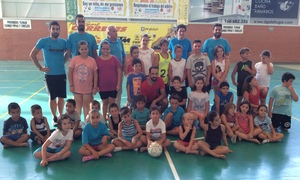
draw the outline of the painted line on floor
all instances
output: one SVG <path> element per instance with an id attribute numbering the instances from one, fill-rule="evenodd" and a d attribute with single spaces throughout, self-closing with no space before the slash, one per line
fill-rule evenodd
<path id="1" fill-rule="evenodd" d="M 199 137 L 197 138 L 193 139 L 195 140 L 200 140 L 205 138 L 203 137 Z M 175 140 L 171 141 L 171 143 L 173 143 L 177 141 L 178 140 Z"/>
<path id="2" fill-rule="evenodd" d="M 19 103 L 17 104 L 22 105 L 23 104 L 37 94 L 41 91 L 45 89 L 45 86 L 43 87 L 37 91 L 35 92 L 31 95 Z M 7 112 L 3 114 L 0 116 L 0 120 L 1 119 L 7 115 L 9 113 Z"/>
<path id="3" fill-rule="evenodd" d="M 164 152 L 167 159 L 172 172 L 175 180 L 180 180 L 179 176 L 177 172 L 173 162 L 167 149 L 165 149 Z"/>
<path id="4" fill-rule="evenodd" d="M 300 122 L 300 119 L 293 116 L 292 117 L 293 119 Z"/>

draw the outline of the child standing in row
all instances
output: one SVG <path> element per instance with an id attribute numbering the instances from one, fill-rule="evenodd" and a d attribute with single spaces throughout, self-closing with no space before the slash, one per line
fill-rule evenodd
<path id="1" fill-rule="evenodd" d="M 220 91 L 218 91 L 215 95 L 214 99 L 214 103 L 211 110 L 215 110 L 218 114 L 222 115 L 224 110 L 225 105 L 228 103 L 232 103 L 233 101 L 234 96 L 232 92 L 229 92 L 229 83 L 227 82 L 221 82 L 220 86 L 219 87 Z"/>
<path id="2" fill-rule="evenodd" d="M 88 56 L 89 46 L 88 48 L 88 43 L 85 41 L 80 41 L 78 44 L 78 49 L 79 55 L 74 57 L 71 61 L 70 65 L 69 66 L 68 76 L 70 87 L 70 91 L 73 93 L 75 101 L 77 102 L 76 110 L 79 114 L 80 115 L 81 113 L 82 107 L 84 112 L 84 117 L 86 117 L 89 111 L 89 105 L 91 97 L 96 94 L 97 90 L 98 79 L 97 68 L 98 70 L 97 65 L 94 59 Z"/>
<path id="3" fill-rule="evenodd" d="M 261 133 L 261 129 L 257 128 L 254 128 L 254 124 L 253 117 L 251 114 L 251 105 L 249 101 L 244 101 L 242 102 L 241 103 L 238 111 L 236 114 L 236 122 L 238 129 L 236 132 L 236 136 L 240 139 L 239 140 L 243 139 L 249 141 L 259 144 L 261 143 L 255 138 L 254 137 Z"/>
<path id="4" fill-rule="evenodd" d="M 180 139 L 175 142 L 174 145 L 176 152 L 180 152 L 181 151 L 186 153 L 187 154 L 191 153 L 195 154 L 199 154 L 197 142 L 193 139 L 195 139 L 196 132 L 196 128 L 193 124 L 193 115 L 190 113 L 185 113 L 183 116 L 182 124 L 179 128 L 179 137 Z"/>
<path id="5" fill-rule="evenodd" d="M 252 113 L 253 117 L 255 117 L 257 113 L 257 109 L 260 104 L 260 93 L 261 89 L 259 85 L 257 80 L 256 80 L 255 76 L 251 75 L 245 79 L 245 80 L 243 88 L 243 93 L 244 101 L 249 101 L 251 104 Z"/>
<path id="6" fill-rule="evenodd" d="M 81 137 L 82 132 L 81 121 L 79 113 L 75 110 L 76 106 L 76 101 L 72 99 L 68 99 L 67 101 L 66 99 L 66 113 L 69 117 L 71 121 L 71 129 L 73 130 L 74 136 L 73 134 L 74 139 L 77 139 Z"/>
<path id="7" fill-rule="evenodd" d="M 148 149 L 152 142 L 156 142 L 162 146 L 164 148 L 168 147 L 171 143 L 169 139 L 166 139 L 166 130 L 165 123 L 160 119 L 161 115 L 159 108 L 154 106 L 150 109 L 150 113 L 151 119 L 147 122 L 146 127 L 146 138 L 145 136 L 141 136 L 141 142 L 146 145 L 148 146 L 144 147 L 141 147 L 140 150 L 142 152 L 146 151 Z"/>
<path id="8" fill-rule="evenodd" d="M 172 80 L 172 85 L 173 85 L 170 89 L 170 94 L 175 94 L 179 96 L 180 98 L 181 96 L 181 100 L 178 105 L 184 109 L 185 112 L 186 108 L 187 92 L 186 87 L 182 87 L 181 84 L 181 78 L 178 76 L 174 76 Z"/>
<path id="9" fill-rule="evenodd" d="M 117 104 L 116 103 L 112 103 L 111 105 L 110 103 L 109 109 L 110 115 L 108 119 L 109 126 L 110 132 L 109 131 L 111 138 L 112 136 L 112 140 L 113 139 L 118 137 L 118 126 L 121 121 L 122 121 L 121 117 L 119 113 L 119 109 Z"/>
<path id="10" fill-rule="evenodd" d="M 73 137 L 73 132 L 71 128 L 71 121 L 68 115 L 62 115 L 58 120 L 57 124 L 57 128 L 45 142 L 42 147 L 39 148 L 33 153 L 36 158 L 42 159 L 40 163 L 41 166 L 45 166 L 49 163 L 47 162 L 63 160 L 67 158 L 71 155 L 70 148 L 72 143 Z"/>
<path id="11" fill-rule="evenodd" d="M 201 155 L 203 156 L 208 153 L 209 154 L 215 157 L 219 158 L 226 159 L 226 154 L 231 152 L 233 151 L 229 149 L 227 140 L 225 132 L 225 127 L 222 123 L 221 125 L 221 121 L 220 117 L 216 111 L 210 111 L 207 116 L 208 118 L 209 124 L 205 124 L 202 122 L 201 128 L 202 126 L 204 130 L 206 135 L 205 138 L 205 142 L 203 141 L 198 141 L 198 145 L 201 150 Z M 223 140 L 224 145 L 221 145 L 221 140 Z"/>
<path id="12" fill-rule="evenodd" d="M 149 108 L 148 110 L 145 106 L 146 102 L 146 99 L 144 95 L 138 95 L 136 98 L 136 109 L 133 111 L 132 116 L 133 119 L 137 120 L 140 126 L 143 131 L 143 133 L 146 128 L 146 124 L 150 118 L 149 115 Z"/>
<path id="13" fill-rule="evenodd" d="M 262 143 L 263 144 L 270 142 L 279 141 L 282 139 L 283 139 L 284 135 L 281 133 L 275 132 L 275 130 L 273 127 L 270 117 L 267 116 L 267 106 L 265 105 L 260 105 L 258 108 L 258 114 L 254 119 L 254 123 L 256 127 L 261 129 L 262 131 L 258 136 L 259 138 L 263 140 Z"/>
<path id="14" fill-rule="evenodd" d="M 109 134 L 107 130 L 106 126 L 104 123 L 100 122 L 100 114 L 98 110 L 92 109 L 89 114 L 90 116 L 90 123 L 87 124 L 84 128 L 84 130 L 82 136 L 82 141 L 83 145 L 79 150 L 79 154 L 83 156 L 82 161 L 83 162 L 84 162 L 95 159 L 99 159 L 99 157 L 103 156 L 112 157 L 111 153 L 114 149 L 114 145 L 112 144 L 108 144 L 107 141 Z"/>
<path id="15" fill-rule="evenodd" d="M 47 140 L 50 135 L 54 130 L 50 130 L 49 125 L 47 121 L 47 118 L 43 116 L 42 111 L 42 109 L 40 105 L 39 105 L 36 104 L 31 106 L 31 112 L 33 117 L 30 122 L 31 126 L 30 138 L 31 138 L 33 142 L 37 142 L 38 144 L 42 144 Z"/>
<path id="16" fill-rule="evenodd" d="M 138 46 L 137 46 L 134 45 L 130 47 L 130 56 L 131 56 L 126 62 L 125 60 L 124 71 L 124 75 L 128 77 L 128 75 L 134 71 L 132 64 L 133 59 L 138 59 L 139 57 L 139 50 Z M 142 65 L 141 72 L 143 73 L 145 72 L 143 63 L 142 61 Z"/>
<path id="17" fill-rule="evenodd" d="M 28 136 L 27 131 L 28 125 L 26 119 L 20 116 L 21 112 L 20 106 L 17 103 L 13 102 L 8 105 L 8 113 L 11 117 L 5 121 L 4 120 L 3 135 L 1 138 L 1 144 L 2 142 L 4 148 L 6 148 L 14 146 L 28 146 L 27 142 L 29 138 L 29 134 Z"/>
<path id="18" fill-rule="evenodd" d="M 256 74 L 256 78 L 260 87 L 261 87 L 260 102 L 261 104 L 265 104 L 266 103 L 266 99 L 268 92 L 270 84 L 270 76 L 273 74 L 274 70 L 273 65 L 270 61 L 271 54 L 268 50 L 264 50 L 261 54 L 260 56 L 262 61 L 255 64 Z"/>
<path id="19" fill-rule="evenodd" d="M 246 47 L 242 48 L 241 48 L 240 52 L 241 60 L 235 65 L 234 70 L 233 69 L 231 76 L 232 82 L 236 87 L 237 85 L 237 94 L 238 98 L 236 104 L 237 107 L 239 107 L 241 102 L 243 98 L 243 87 L 246 77 L 248 77 L 250 75 L 255 75 L 256 73 L 256 71 L 254 67 L 254 63 L 250 60 L 250 49 Z M 235 81 L 235 76 L 237 72 L 237 81 Z"/>
<path id="20" fill-rule="evenodd" d="M 114 152 L 120 151 L 123 150 L 129 150 L 134 149 L 132 150 L 138 151 L 138 148 L 141 147 L 142 143 L 139 139 L 142 134 L 142 131 L 137 120 L 132 119 L 131 115 L 131 111 L 128 107 L 124 107 L 120 109 L 122 120 L 119 124 L 118 127 L 118 138 L 112 140 L 112 143 L 116 146 L 114 150 Z"/>

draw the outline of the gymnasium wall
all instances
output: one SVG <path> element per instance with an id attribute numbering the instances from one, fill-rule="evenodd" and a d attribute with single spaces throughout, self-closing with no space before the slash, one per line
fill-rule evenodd
<path id="1" fill-rule="evenodd" d="M 275 62 L 293 63 L 300 62 L 300 27 L 265 26 L 248 26 L 244 25 L 244 34 L 223 34 L 222 37 L 227 38 L 232 48 L 231 57 L 231 61 L 236 62 L 240 59 L 239 54 L 240 47 L 248 46 L 251 50 L 251 59 L 255 61 L 259 61 L 259 54 L 266 49 L 270 50 L 272 54 L 272 61 Z M 31 20 L 32 30 L 27 30 L 3 29 L 3 21 L 1 18 L 0 23 L 0 60 L 16 60 L 29 61 L 30 59 L 29 54 L 31 50 L 35 45 L 38 39 L 42 37 L 49 36 L 48 28 L 46 23 L 51 21 L 39 20 Z M 212 36 L 212 24 L 205 25 L 203 24 L 189 24 L 187 31 L 186 36 L 193 41 L 195 39 L 201 39 L 203 43 L 204 40 Z M 61 28 L 61 32 L 60 37 L 67 38 L 67 23 L 64 21 L 59 21 Z M 38 59 L 42 59 L 41 52 Z"/>

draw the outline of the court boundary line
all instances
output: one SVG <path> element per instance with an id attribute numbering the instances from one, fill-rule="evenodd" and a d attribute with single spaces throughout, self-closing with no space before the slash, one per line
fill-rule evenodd
<path id="1" fill-rule="evenodd" d="M 174 164 L 169 153 L 167 149 L 165 149 L 164 152 L 167 159 L 167 160 L 172 172 L 175 179 L 176 180 L 180 180 L 180 179 Z"/>
<path id="2" fill-rule="evenodd" d="M 197 137 L 199 138 L 194 138 L 194 140 L 200 140 L 205 138 L 203 137 Z M 177 141 L 178 140 L 175 140 L 171 141 L 171 143 L 173 143 Z"/>

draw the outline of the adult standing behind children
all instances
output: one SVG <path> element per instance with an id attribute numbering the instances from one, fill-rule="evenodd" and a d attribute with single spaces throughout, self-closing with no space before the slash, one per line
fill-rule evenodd
<path id="1" fill-rule="evenodd" d="M 165 86 L 162 78 L 160 77 L 158 77 L 158 67 L 156 66 L 152 66 L 149 70 L 149 77 L 142 83 L 141 88 L 141 94 L 145 96 L 146 98 L 146 106 L 148 109 L 156 105 L 161 106 L 160 108 L 161 112 L 164 112 L 168 105 L 168 102 L 165 90 Z"/>
<path id="2" fill-rule="evenodd" d="M 68 56 L 73 58 L 74 57 L 78 55 L 78 43 L 83 40 L 87 42 L 89 47 L 88 56 L 93 57 L 95 60 L 97 56 L 97 45 L 95 37 L 91 34 L 87 32 L 85 32 L 85 19 L 83 15 L 79 14 L 78 14 L 75 19 L 75 21 L 77 28 L 77 32 L 75 32 L 69 35 L 67 41 L 67 48 Z"/>
<path id="3" fill-rule="evenodd" d="M 117 30 L 115 26 L 109 25 L 106 30 L 107 34 L 107 38 L 103 39 L 100 43 L 98 49 L 98 56 L 101 56 L 102 54 L 101 48 L 103 42 L 109 42 L 110 50 L 110 54 L 117 57 L 117 58 L 121 65 L 122 72 L 123 72 L 124 64 L 126 60 L 126 54 L 124 49 L 123 42 L 118 37 L 118 35 Z M 117 96 L 115 101 L 120 108 L 121 100 L 122 90 L 123 74 L 121 77 L 121 85 L 118 91 Z"/>
<path id="4" fill-rule="evenodd" d="M 57 121 L 57 117 L 62 115 L 64 106 L 64 98 L 66 98 L 66 73 L 64 64 L 68 60 L 65 56 L 66 48 L 66 40 L 59 38 L 60 30 L 60 24 L 56 21 L 52 21 L 49 25 L 50 36 L 39 39 L 35 46 L 31 51 L 30 56 L 34 63 L 40 71 L 45 73 L 45 77 L 44 81 L 46 86 L 49 98 L 49 103 L 50 109 L 53 119 L 53 125 L 56 125 Z M 41 49 L 43 53 L 44 64 L 45 66 L 41 66 L 37 58 L 37 54 L 38 54 Z M 57 114 L 57 109 L 58 111 L 58 115 Z"/>

